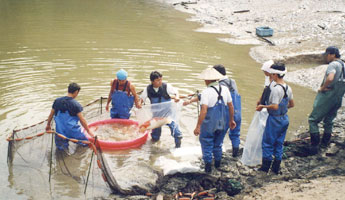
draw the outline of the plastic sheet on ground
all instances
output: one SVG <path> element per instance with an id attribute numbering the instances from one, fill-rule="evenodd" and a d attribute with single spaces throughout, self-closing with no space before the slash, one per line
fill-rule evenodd
<path id="1" fill-rule="evenodd" d="M 155 163 L 156 166 L 158 166 L 163 169 L 163 174 L 166 175 L 170 175 L 178 173 L 189 173 L 196 172 L 200 171 L 200 168 L 196 166 L 193 166 L 191 162 L 188 161 L 178 162 L 175 160 L 167 158 L 163 156 L 160 156 Z"/>
<path id="2" fill-rule="evenodd" d="M 244 165 L 251 166 L 255 166 L 262 163 L 262 142 L 263 132 L 264 132 L 268 115 L 267 109 L 263 109 L 261 112 L 257 111 L 255 112 L 254 116 L 247 133 L 244 149 L 242 156 L 241 161 Z"/>

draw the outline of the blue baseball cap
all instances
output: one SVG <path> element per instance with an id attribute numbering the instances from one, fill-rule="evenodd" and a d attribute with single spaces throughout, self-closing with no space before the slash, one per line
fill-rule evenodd
<path id="1" fill-rule="evenodd" d="M 337 58 L 341 58 L 340 57 L 339 49 L 337 47 L 333 46 L 329 46 L 329 48 L 328 46 L 326 50 L 323 54 L 323 55 L 334 54 L 335 54 L 336 59 Z"/>
<path id="2" fill-rule="evenodd" d="M 125 70 L 121 69 L 118 71 L 117 70 L 116 76 L 117 74 L 117 79 L 120 80 L 126 80 L 128 75 L 128 74 Z"/>

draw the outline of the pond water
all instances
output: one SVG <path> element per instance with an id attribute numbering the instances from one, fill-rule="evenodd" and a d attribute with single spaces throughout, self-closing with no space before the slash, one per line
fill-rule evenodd
<path id="1" fill-rule="evenodd" d="M 54 199 L 63 195 L 64 199 L 79 199 L 84 191 L 71 189 L 64 177 L 56 177 L 54 187 L 41 192 L 41 187 L 47 187 L 44 182 L 36 187 L 25 188 L 25 184 L 30 184 L 34 177 L 13 176 L 6 163 L 7 143 L 5 139 L 13 130 L 37 123 L 47 118 L 55 98 L 66 95 L 69 82 L 78 82 L 82 88 L 77 100 L 83 105 L 102 96 L 107 97 L 110 87 L 110 81 L 115 78 L 115 72 L 123 67 L 129 74 L 129 79 L 139 92 L 150 83 L 149 78 L 150 71 L 157 70 L 163 73 L 163 81 L 168 82 L 178 89 L 181 95 L 192 94 L 205 88 L 204 82 L 195 77 L 209 65 L 222 64 L 226 66 L 228 76 L 235 79 L 242 97 L 242 139 L 244 139 L 258 99 L 263 89 L 264 77 L 259 64 L 249 57 L 250 46 L 237 46 L 224 43 L 218 40 L 222 35 L 194 32 L 201 25 L 185 21 L 188 15 L 177 11 L 171 7 L 153 0 L 106 0 L 102 1 L 62 0 L 35 1 L 13 0 L 0 0 L 0 117 L 0 170 L 1 194 L 10 199 L 37 199 L 49 196 Z M 174 144 L 167 127 L 164 127 L 161 141 L 155 144 L 148 142 L 140 149 L 118 152 L 109 156 L 118 168 L 127 173 L 128 177 L 145 168 L 137 167 L 133 169 L 131 163 L 138 163 L 138 160 L 154 165 L 156 159 L 169 153 Z M 307 116 L 311 110 L 314 94 L 311 90 L 292 85 L 296 107 L 289 112 L 290 120 L 289 138 L 293 137 L 292 131 L 306 125 Z M 193 134 L 197 116 L 196 104 L 183 108 L 181 127 L 184 136 L 182 147 L 194 147 L 199 145 L 198 139 Z M 109 196 L 103 193 L 103 189 L 94 189 L 96 196 Z M 232 148 L 227 137 L 225 143 L 225 149 Z M 76 165 L 86 170 L 87 165 Z M 131 170 L 126 170 L 128 165 Z"/>

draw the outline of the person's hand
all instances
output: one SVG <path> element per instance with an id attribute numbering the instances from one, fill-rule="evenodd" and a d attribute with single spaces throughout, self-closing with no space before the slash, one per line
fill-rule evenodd
<path id="1" fill-rule="evenodd" d="M 180 101 L 180 99 L 178 98 L 176 98 L 174 99 L 176 103 Z"/>
<path id="2" fill-rule="evenodd" d="M 191 102 L 189 99 L 188 101 L 184 101 L 183 104 L 183 106 L 189 105 Z"/>
<path id="3" fill-rule="evenodd" d="M 143 105 L 139 104 L 135 106 L 139 109 L 143 108 L 142 107 L 142 106 Z"/>
<path id="4" fill-rule="evenodd" d="M 108 111 L 109 113 L 109 104 L 107 104 L 105 108 L 107 112 Z"/>
<path id="5" fill-rule="evenodd" d="M 201 127 L 197 126 L 194 131 L 194 135 L 196 136 L 200 135 L 200 128 Z"/>
<path id="6" fill-rule="evenodd" d="M 256 107 L 256 111 L 260 111 L 264 108 L 263 105 L 259 105 Z"/>
<path id="7" fill-rule="evenodd" d="M 47 124 L 46 129 L 47 133 L 49 131 L 51 131 L 51 125 L 49 124 Z"/>
<path id="8" fill-rule="evenodd" d="M 320 87 L 318 90 L 318 92 L 325 92 L 331 89 L 329 88 L 324 88 Z"/>
<path id="9" fill-rule="evenodd" d="M 229 124 L 230 124 L 230 128 L 232 131 L 235 127 L 236 129 L 236 122 L 233 120 L 231 120 Z"/>

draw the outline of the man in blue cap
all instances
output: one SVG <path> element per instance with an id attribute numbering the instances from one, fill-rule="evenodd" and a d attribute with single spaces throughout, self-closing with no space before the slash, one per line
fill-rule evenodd
<path id="1" fill-rule="evenodd" d="M 132 108 L 134 103 L 134 101 L 137 108 L 141 108 L 141 106 L 134 85 L 132 85 L 130 81 L 127 80 L 128 73 L 125 70 L 121 69 L 116 73 L 117 79 L 112 80 L 110 84 L 111 86 L 106 106 L 106 110 L 109 111 L 109 105 L 111 101 L 112 103 L 112 107 L 110 111 L 111 117 L 112 118 L 129 119 L 130 115 L 130 111 Z"/>
<path id="2" fill-rule="evenodd" d="M 76 83 L 71 83 L 68 87 L 68 92 L 67 96 L 61 97 L 56 99 L 53 104 L 50 114 L 47 121 L 46 131 L 51 131 L 51 123 L 53 116 L 56 124 L 56 132 L 61 134 L 67 137 L 67 138 L 71 138 L 81 140 L 87 140 L 86 136 L 82 133 L 80 125 L 78 124 L 79 120 L 83 127 L 90 135 L 94 135 L 90 131 L 88 127 L 87 123 L 82 114 L 83 107 L 74 99 L 78 96 L 80 90 L 80 86 Z M 68 140 L 55 136 L 55 140 L 56 146 L 59 150 L 67 150 L 69 145 Z M 78 144 L 85 146 L 86 145 L 79 142 Z"/>
<path id="3" fill-rule="evenodd" d="M 320 136 L 318 124 L 320 122 L 323 120 L 324 133 L 321 142 L 321 147 L 327 147 L 330 141 L 333 125 L 333 121 L 337 114 L 338 109 L 341 107 L 342 102 L 342 98 L 344 94 L 345 90 L 344 77 L 344 62 L 340 58 L 340 54 L 338 48 L 334 46 L 329 46 L 326 50 L 324 54 L 325 61 L 329 64 L 327 69 L 322 83 L 319 89 L 316 97 L 314 101 L 313 110 L 308 119 L 309 123 L 309 130 L 311 138 L 311 143 L 310 154 L 314 155 L 318 153 L 318 146 L 320 142 Z"/>

